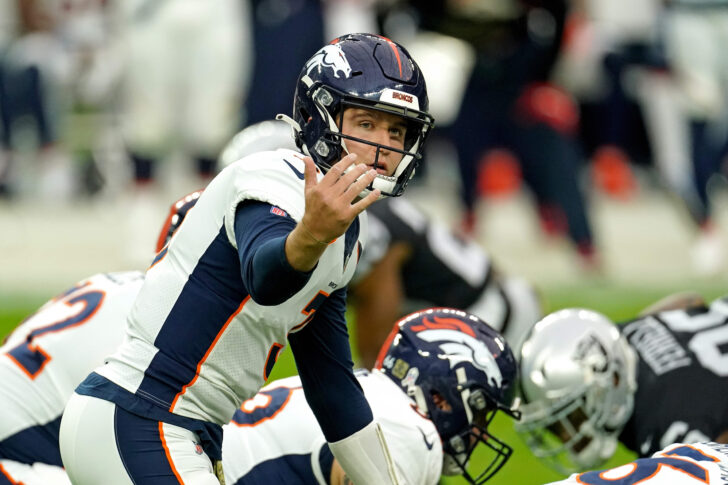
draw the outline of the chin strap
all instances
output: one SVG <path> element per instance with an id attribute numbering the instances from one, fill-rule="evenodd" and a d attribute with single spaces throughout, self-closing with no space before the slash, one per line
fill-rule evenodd
<path id="1" fill-rule="evenodd" d="M 360 430 L 348 437 L 336 442 L 329 443 L 330 449 L 348 477 L 357 485 L 400 485 L 395 467 L 379 424 L 373 421 Z"/>

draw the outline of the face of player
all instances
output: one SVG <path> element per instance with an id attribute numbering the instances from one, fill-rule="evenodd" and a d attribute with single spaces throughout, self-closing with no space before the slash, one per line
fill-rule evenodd
<path id="1" fill-rule="evenodd" d="M 354 141 L 350 139 L 346 139 L 345 143 L 349 153 L 356 153 L 358 157 L 356 163 L 373 166 L 376 158 L 377 164 L 377 173 L 391 177 L 403 157 L 402 153 L 383 148 L 390 147 L 403 150 L 407 125 L 402 117 L 392 114 L 374 110 L 359 108 L 349 108 L 344 111 L 341 129 L 341 133 L 385 146 L 379 148 L 379 155 L 377 159 L 377 147 L 369 144 Z"/>

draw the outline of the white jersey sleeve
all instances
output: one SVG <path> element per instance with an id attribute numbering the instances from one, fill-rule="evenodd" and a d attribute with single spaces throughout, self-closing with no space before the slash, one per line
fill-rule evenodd
<path id="1" fill-rule="evenodd" d="M 564 480 L 550 484 L 553 485 L 567 485 L 571 484 L 596 485 L 722 485 L 728 484 L 728 445 L 715 443 L 703 442 L 704 443 L 685 444 L 679 443 L 671 445 L 656 453 L 649 458 L 640 459 L 612 469 L 574 474 Z"/>
<path id="2" fill-rule="evenodd" d="M 332 457 L 326 447 L 326 441 L 304 397 L 299 378 L 294 377 L 277 381 L 261 390 L 255 397 L 245 402 L 230 424 L 224 426 L 223 461 L 227 483 L 242 483 L 247 484 L 266 483 L 300 483 L 306 480 L 314 480 L 321 485 L 328 484 L 328 474 Z M 373 411 L 375 420 L 381 427 L 401 481 L 410 485 L 429 485 L 438 483 L 442 465 L 442 450 L 441 443 L 433 423 L 420 415 L 413 409 L 411 400 L 384 375 L 359 371 L 357 376 Z"/>
<path id="3" fill-rule="evenodd" d="M 24 429 L 49 423 L 60 418 L 66 402 L 80 382 L 111 353 L 120 345 L 123 339 L 126 317 L 143 283 L 143 274 L 139 272 L 99 274 L 80 282 L 63 294 L 49 301 L 19 326 L 8 338 L 0 350 L 0 442 Z"/>

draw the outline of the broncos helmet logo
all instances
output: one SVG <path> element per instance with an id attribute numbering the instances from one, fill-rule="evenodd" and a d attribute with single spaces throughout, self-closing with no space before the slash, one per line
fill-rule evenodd
<path id="1" fill-rule="evenodd" d="M 335 77 L 339 78 L 339 72 L 343 73 L 344 77 L 349 78 L 351 74 L 352 70 L 344 52 L 341 47 L 335 44 L 331 44 L 325 46 L 316 53 L 307 63 L 305 67 L 307 75 L 315 68 L 328 67 L 332 69 Z"/>
<path id="2" fill-rule="evenodd" d="M 429 329 L 420 331 L 416 334 L 419 338 L 427 342 L 443 342 L 438 345 L 443 353 L 443 357 L 449 360 L 451 369 L 460 362 L 468 362 L 486 374 L 491 383 L 498 387 L 502 386 L 503 378 L 499 367 L 491 351 L 483 342 L 472 336 L 453 329 Z"/>

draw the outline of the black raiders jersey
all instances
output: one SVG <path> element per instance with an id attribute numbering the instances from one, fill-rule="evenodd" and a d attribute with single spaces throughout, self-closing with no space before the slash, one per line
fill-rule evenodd
<path id="1" fill-rule="evenodd" d="M 638 356 L 637 389 L 633 414 L 620 435 L 620 441 L 641 456 L 648 456 L 674 442 L 712 441 L 728 429 L 728 296 L 714 301 L 709 307 L 700 306 L 687 309 L 666 311 L 624 323 L 621 330 Z"/>
<path id="2" fill-rule="evenodd" d="M 472 242 L 461 239 L 446 227 L 431 221 L 415 206 L 400 198 L 386 198 L 367 208 L 370 227 L 368 245 L 362 256 L 356 278 L 363 276 L 382 258 L 390 246 L 399 242 L 407 243 L 412 251 L 411 256 L 402 269 L 401 275 L 407 300 L 458 308 L 468 308 L 480 297 L 492 278 L 491 260 L 481 247 Z"/>

